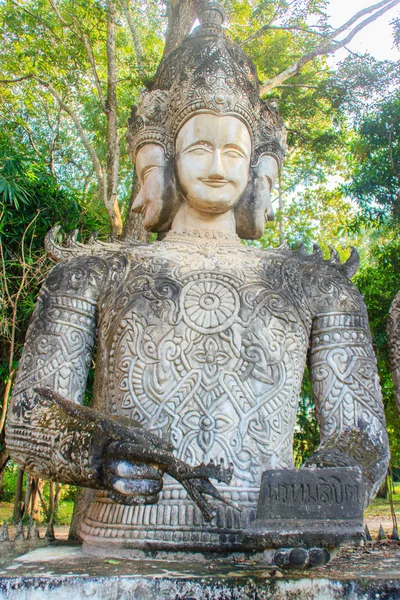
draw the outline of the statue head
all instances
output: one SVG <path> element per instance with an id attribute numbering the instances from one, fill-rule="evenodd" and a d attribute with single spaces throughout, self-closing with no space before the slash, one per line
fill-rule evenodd
<path id="1" fill-rule="evenodd" d="M 178 179 L 184 200 L 192 207 L 199 211 L 213 213 L 222 213 L 234 207 L 245 190 L 248 178 L 251 150 L 251 139 L 250 134 L 245 124 L 234 116 L 220 116 L 210 113 L 201 113 L 191 117 L 180 129 L 176 138 L 176 163 Z"/>
<path id="2" fill-rule="evenodd" d="M 201 25 L 173 52 L 162 62 L 156 76 L 157 90 L 145 95 L 147 103 L 145 110 L 142 99 L 135 114 L 136 121 L 139 115 L 143 123 L 139 132 L 131 133 L 132 147 L 142 188 L 133 206 L 145 212 L 145 227 L 154 231 L 167 230 L 170 222 L 164 217 L 172 212 L 166 197 L 167 178 L 176 177 L 182 201 L 202 212 L 215 214 L 235 209 L 238 235 L 244 238 L 259 238 L 264 231 L 265 221 L 273 217 L 269 196 L 283 159 L 285 148 L 282 122 L 275 106 L 260 100 L 258 80 L 255 66 L 239 46 L 227 38 L 222 27 L 224 12 L 218 5 L 211 3 L 204 6 L 199 15 Z M 163 162 L 170 158 L 175 161 L 175 171 L 168 174 Z M 167 209 L 156 209 L 156 199 L 166 202 Z M 174 210 L 180 204 L 175 193 Z M 135 121 L 131 117 L 131 131 Z M 153 125 L 158 118 L 158 126 Z"/>
<path id="3" fill-rule="evenodd" d="M 140 188 L 132 206 L 132 211 L 143 214 L 143 225 L 146 230 L 156 232 L 167 231 L 179 207 L 179 203 L 175 180 L 175 168 L 171 140 L 167 127 L 168 105 L 168 94 L 159 90 L 152 92 L 142 92 L 137 105 L 132 108 L 127 137 L 128 148 L 130 156 L 136 167 L 136 173 Z"/>

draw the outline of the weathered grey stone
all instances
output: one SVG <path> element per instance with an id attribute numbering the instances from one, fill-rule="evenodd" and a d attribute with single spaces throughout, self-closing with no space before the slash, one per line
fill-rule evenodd
<path id="1" fill-rule="evenodd" d="M 391 365 L 395 396 L 399 413 L 400 411 L 400 291 L 394 299 L 391 306 L 388 321 L 387 329 L 388 337 L 389 353 Z"/>
<path id="2" fill-rule="evenodd" d="M 378 540 L 385 540 L 386 538 L 386 534 L 385 532 L 382 524 L 381 523 L 379 528 L 378 535 Z"/>
<path id="3" fill-rule="evenodd" d="M 275 569 L 249 563 L 221 565 L 218 560 L 211 559 L 207 564 L 158 561 L 149 557 L 143 561 L 99 559 L 83 554 L 80 548 L 54 547 L 27 553 L 8 563 L 4 568 L 0 568 L 0 600 L 51 600 L 55 598 L 66 600 L 77 600 L 91 598 L 98 600 L 114 598 L 134 600 L 297 600 L 369 600 L 398 598 L 400 593 L 400 567 L 399 552 L 385 550 L 382 557 L 375 556 L 367 569 L 359 567 L 359 561 L 343 560 L 337 571 L 331 566 L 328 572 L 321 569 L 305 573 L 301 571 L 281 573 Z"/>
<path id="4" fill-rule="evenodd" d="M 336 547 L 343 543 L 359 544 L 364 538 L 363 513 L 366 489 L 360 468 L 355 467 L 290 470 L 270 470 L 263 473 L 256 519 L 244 533 L 245 544 L 260 552 L 262 549 L 286 547 L 291 548 L 308 549 L 313 547 L 330 548 Z M 308 560 L 303 552 L 293 553 L 289 561 L 297 560 L 306 564 Z"/>

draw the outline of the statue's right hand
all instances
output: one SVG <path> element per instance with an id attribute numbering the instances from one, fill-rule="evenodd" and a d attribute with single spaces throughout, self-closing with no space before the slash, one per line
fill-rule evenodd
<path id="1" fill-rule="evenodd" d="M 126 458 L 128 443 L 114 442 L 107 449 L 104 464 L 104 476 L 107 487 L 111 492 L 111 498 L 120 503 L 133 505 L 138 504 L 152 504 L 157 502 L 163 486 L 163 471 L 156 465 L 147 464 L 139 461 L 135 462 Z"/>

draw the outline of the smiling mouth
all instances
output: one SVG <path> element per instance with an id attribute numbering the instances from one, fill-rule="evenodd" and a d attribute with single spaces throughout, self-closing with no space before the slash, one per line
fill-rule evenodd
<path id="1" fill-rule="evenodd" d="M 225 185 L 230 182 L 227 180 L 219 179 L 217 180 L 201 179 L 202 182 L 207 185 L 211 187 L 217 188 L 221 187 Z"/>

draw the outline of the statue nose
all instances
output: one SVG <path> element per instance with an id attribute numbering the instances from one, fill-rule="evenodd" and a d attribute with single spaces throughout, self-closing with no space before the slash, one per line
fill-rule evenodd
<path id="1" fill-rule="evenodd" d="M 209 171 L 209 177 L 212 178 L 219 179 L 223 179 L 224 177 L 224 168 L 222 162 L 221 154 L 219 150 L 215 150 L 213 154 L 213 156 Z"/>
<path id="2" fill-rule="evenodd" d="M 134 201 L 131 210 L 136 213 L 140 213 L 143 207 L 144 196 L 143 193 L 143 189 L 141 188 Z"/>

